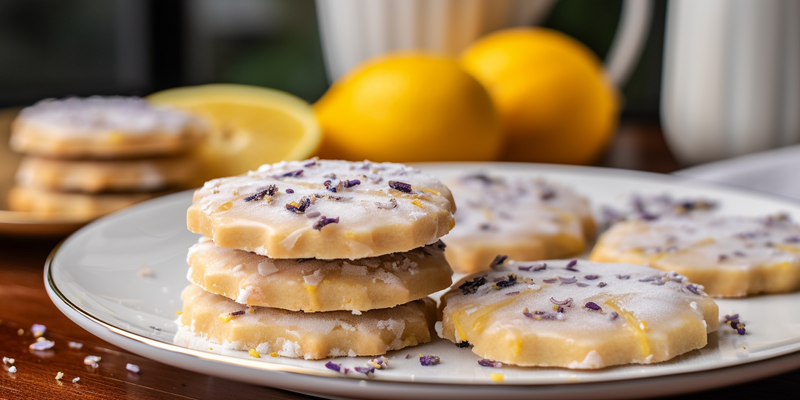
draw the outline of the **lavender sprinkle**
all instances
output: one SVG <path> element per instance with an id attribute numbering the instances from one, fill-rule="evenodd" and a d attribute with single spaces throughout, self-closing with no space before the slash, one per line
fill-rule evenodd
<path id="1" fill-rule="evenodd" d="M 341 372 L 341 364 L 336 364 L 331 361 L 330 361 L 325 364 L 325 367 L 329 369 L 337 372 Z"/>
<path id="2" fill-rule="evenodd" d="M 600 306 L 593 302 L 587 302 L 584 307 L 589 309 L 597 311 L 601 311 L 602 310 Z"/>
<path id="3" fill-rule="evenodd" d="M 501 269 L 497 267 L 499 267 L 505 262 L 508 257 L 509 256 L 505 255 L 498 254 L 494 259 L 489 265 L 492 270 L 496 270 Z"/>
<path id="4" fill-rule="evenodd" d="M 579 272 L 573 268 L 577 265 L 578 261 L 577 259 L 572 259 L 574 260 L 569 261 L 565 268 L 566 269 L 572 271 Z"/>
<path id="5" fill-rule="evenodd" d="M 330 224 L 335 223 L 339 224 L 339 217 L 333 218 L 327 218 L 327 217 L 323 215 L 313 224 L 312 228 L 316 230 L 321 231 L 322 228 Z"/>
<path id="6" fill-rule="evenodd" d="M 599 275 L 587 275 L 583 277 L 585 278 L 583 279 L 590 280 L 595 280 L 599 278 Z"/>
<path id="7" fill-rule="evenodd" d="M 389 181 L 387 185 L 394 189 L 405 193 L 411 193 L 412 191 L 412 186 L 409 184 L 404 182 L 396 181 Z"/>
<path id="8" fill-rule="evenodd" d="M 478 364 L 485 367 L 500 368 L 504 365 L 500 362 L 495 361 L 487 359 L 480 359 L 482 360 L 478 360 Z"/>
<path id="9" fill-rule="evenodd" d="M 435 365 L 440 364 L 440 360 L 441 361 L 439 357 L 434 355 L 424 355 L 419 357 L 420 362 L 421 366 L 431 366 Z"/>
<path id="10" fill-rule="evenodd" d="M 297 170 L 296 170 L 284 173 L 285 174 L 280 175 L 280 177 L 298 177 L 303 175 L 303 170 L 301 169 Z"/>

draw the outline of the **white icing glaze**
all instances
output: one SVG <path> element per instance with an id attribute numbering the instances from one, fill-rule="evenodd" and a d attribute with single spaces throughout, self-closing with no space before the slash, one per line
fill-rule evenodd
<path id="1" fill-rule="evenodd" d="M 99 134 L 116 132 L 128 134 L 141 134 L 156 131 L 166 134 L 180 135 L 187 127 L 201 125 L 202 121 L 182 111 L 153 106 L 141 98 L 129 97 L 104 97 L 95 96 L 86 98 L 46 99 L 24 109 L 20 113 L 19 118 L 28 123 L 37 125 L 47 130 L 48 134 L 56 136 L 90 136 Z"/>
<path id="2" fill-rule="evenodd" d="M 217 245 L 238 248 L 277 258 L 361 258 L 380 255 L 395 251 L 405 251 L 436 241 L 452 224 L 452 212 L 456 211 L 449 190 L 436 178 L 402 164 L 321 160 L 288 161 L 265 166 L 241 176 L 211 180 L 195 193 L 195 201 L 189 211 L 191 229 L 194 210 L 200 210 L 213 225 L 231 227 L 238 224 L 249 227 L 263 227 L 267 243 L 228 245 L 223 243 L 228 237 L 221 237 L 218 231 L 213 232 Z M 413 247 L 385 251 L 392 243 L 373 243 L 379 231 L 386 238 L 391 231 L 409 232 Z M 261 199 L 245 200 L 269 187 L 275 184 L 276 190 L 272 196 L 266 195 Z M 430 227 L 423 237 L 416 238 L 413 233 L 417 225 Z M 309 241 L 327 240 L 329 244 L 335 236 L 337 245 L 320 246 L 309 244 Z M 321 227 L 317 225 L 323 216 L 339 220 Z M 398 189 L 395 182 L 412 185 L 410 194 Z M 392 199 L 396 202 L 396 208 L 382 208 L 377 205 Z M 319 217 L 307 218 L 312 213 L 318 213 Z M 312 248 L 295 249 L 300 244 L 304 246 Z M 337 179 L 328 178 L 335 175 Z"/>
<path id="3" fill-rule="evenodd" d="M 471 175 L 446 182 L 460 208 L 455 215 L 456 225 L 444 241 L 454 240 L 464 237 L 478 237 L 500 242 L 508 240 L 515 241 L 521 236 L 534 234 L 551 235 L 562 233 L 582 238 L 585 233 L 581 224 L 582 220 L 591 219 L 591 212 L 585 199 L 568 188 L 548 182 L 541 178 Z"/>
<path id="4" fill-rule="evenodd" d="M 663 217 L 652 221 L 635 220 L 617 224 L 599 239 L 599 246 L 609 247 L 622 252 L 640 252 L 646 254 L 660 254 L 659 263 L 679 263 L 681 258 L 694 269 L 720 268 L 734 270 L 747 270 L 770 264 L 785 263 L 797 264 L 800 260 L 800 227 L 790 221 L 773 218 L 735 217 L 713 216 L 703 214 L 699 215 Z"/>

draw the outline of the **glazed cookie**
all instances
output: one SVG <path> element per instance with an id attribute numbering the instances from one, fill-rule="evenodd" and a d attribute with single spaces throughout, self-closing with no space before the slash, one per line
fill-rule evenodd
<path id="1" fill-rule="evenodd" d="M 653 220 L 634 220 L 618 223 L 600 237 L 589 259 L 596 261 L 632 263 L 646 265 L 665 271 L 675 271 L 704 286 L 711 296 L 730 297 L 740 297 L 760 293 L 775 293 L 786 292 L 800 289 L 800 227 L 783 216 L 760 218 L 699 215 L 663 217 Z"/>
<path id="2" fill-rule="evenodd" d="M 82 220 L 92 219 L 154 197 L 156 194 L 146 193 L 102 194 L 64 193 L 19 186 L 15 186 L 10 190 L 8 199 L 9 207 L 12 211 L 34 212 L 46 218 L 52 218 Z"/>
<path id="3" fill-rule="evenodd" d="M 190 269 L 188 275 L 189 280 L 208 291 L 228 297 L 242 304 L 309 312 L 343 310 L 362 311 L 379 308 L 388 308 L 422 298 L 450 286 L 452 271 L 444 257 L 444 246 L 441 242 L 406 252 L 356 260 L 274 259 L 241 250 L 217 247 L 210 239 L 204 238 L 190 248 L 187 259 Z"/>
<path id="4" fill-rule="evenodd" d="M 689 283 L 684 276 L 674 273 L 667 273 L 647 267 L 627 264 L 607 264 L 575 260 L 571 261 L 510 262 L 495 270 L 476 273 L 464 278 L 442 297 L 443 322 L 442 336 L 456 343 L 470 342 L 473 352 L 484 358 L 522 366 L 542 366 L 578 369 L 594 369 L 627 363 L 647 364 L 663 361 L 707 345 L 707 333 L 715 331 L 718 325 L 718 307 L 702 290 L 702 286 Z"/>
<path id="5" fill-rule="evenodd" d="M 360 315 L 354 315 L 347 311 L 336 311 L 310 314 L 277 309 L 256 307 L 250 308 L 218 295 L 207 292 L 195 285 L 191 285 L 182 292 L 183 310 L 179 319 L 180 324 L 186 326 L 197 336 L 230 349 L 243 350 L 253 349 L 262 354 L 276 353 L 284 357 L 311 359 L 319 359 L 328 357 L 374 355 L 384 354 L 390 351 L 431 341 L 431 330 L 436 318 L 436 306 L 433 300 L 426 298 L 392 308 L 367 311 Z"/>
<path id="6" fill-rule="evenodd" d="M 181 111 L 156 107 L 139 98 L 111 97 L 89 97 L 58 100 L 48 99 L 22 110 L 12 126 L 11 147 L 18 152 L 60 158 L 106 158 L 148 156 L 180 153 L 187 150 L 199 142 L 205 136 L 206 126 L 202 121 Z"/>
<path id="7" fill-rule="evenodd" d="M 211 180 L 195 193 L 193 203 L 187 213 L 187 224 L 190 231 L 212 238 L 217 246 L 240 249 L 276 258 L 358 259 L 411 250 L 435 242 L 453 227 L 455 207 L 450 191 L 438 179 L 401 164 L 318 160 L 306 160 L 264 165 L 257 170 L 240 176 Z"/>
<path id="8" fill-rule="evenodd" d="M 587 200 L 569 189 L 546 181 L 540 178 L 487 176 L 483 174 L 467 176 L 447 182 L 459 207 L 455 215 L 456 226 L 444 239 L 448 247 L 446 253 L 447 258 L 454 270 L 465 273 L 469 273 L 488 269 L 491 261 L 498 254 L 507 254 L 511 259 L 532 260 L 573 256 L 583 252 L 587 239 L 594 234 L 595 226 Z"/>
<path id="9" fill-rule="evenodd" d="M 95 193 L 105 191 L 141 191 L 158 190 L 170 187 L 184 187 L 192 178 L 198 167 L 198 162 L 190 157 L 169 157 L 135 160 L 60 160 L 29 156 L 22 159 L 16 175 L 16 182 L 22 186 L 34 187 L 49 190 Z"/>

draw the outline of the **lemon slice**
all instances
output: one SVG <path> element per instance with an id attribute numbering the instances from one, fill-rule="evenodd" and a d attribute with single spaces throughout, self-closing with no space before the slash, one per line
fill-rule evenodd
<path id="1" fill-rule="evenodd" d="M 206 119 L 210 129 L 208 140 L 195 151 L 202 164 L 198 184 L 206 180 L 224 176 L 237 175 L 257 168 L 262 164 L 288 160 L 298 160 L 308 158 L 316 151 L 321 139 L 320 127 L 309 104 L 296 96 L 277 90 L 237 84 L 212 84 L 199 86 L 170 89 L 150 95 L 146 99 L 154 104 L 182 109 Z"/>

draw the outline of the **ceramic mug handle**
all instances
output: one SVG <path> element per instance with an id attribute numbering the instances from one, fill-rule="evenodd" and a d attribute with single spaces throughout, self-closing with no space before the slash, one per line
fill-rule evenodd
<path id="1" fill-rule="evenodd" d="M 650 25 L 652 14 L 652 0 L 625 0 L 622 5 L 621 15 L 613 41 L 605 60 L 605 69 L 609 78 L 619 89 L 626 83 L 638 60 L 645 44 Z"/>

